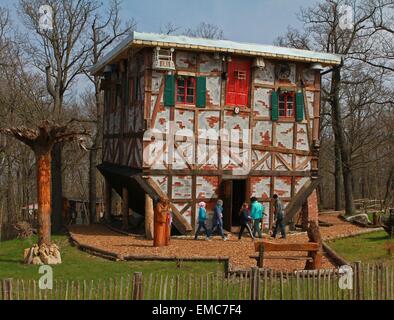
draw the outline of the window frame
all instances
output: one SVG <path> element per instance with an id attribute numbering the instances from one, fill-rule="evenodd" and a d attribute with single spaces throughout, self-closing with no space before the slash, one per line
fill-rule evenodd
<path id="1" fill-rule="evenodd" d="M 278 113 L 279 119 L 295 119 L 296 111 L 296 92 L 294 91 L 283 91 L 278 93 Z M 293 98 L 292 99 L 292 102 L 291 115 L 287 114 L 290 109 L 291 108 L 288 108 L 289 97 Z M 283 109 L 285 115 L 280 114 Z M 284 110 L 282 107 L 281 109 L 282 102 L 284 105 Z M 284 99 L 284 101 L 282 101 L 282 96 Z"/>
<path id="2" fill-rule="evenodd" d="M 196 86 L 197 82 L 196 77 L 190 76 L 180 76 L 176 78 L 175 98 L 176 104 L 189 105 L 196 105 L 196 99 L 197 95 L 196 90 Z M 180 88 L 179 83 L 180 79 L 184 81 L 184 85 L 183 87 L 184 91 L 183 96 L 178 93 L 178 89 Z M 193 82 L 193 87 L 192 85 L 193 91 L 193 95 L 189 95 L 188 93 L 189 85 L 190 82 Z M 188 102 L 188 97 L 193 97 L 193 101 L 192 102 Z M 177 100 L 180 97 L 182 97 L 182 101 Z"/>

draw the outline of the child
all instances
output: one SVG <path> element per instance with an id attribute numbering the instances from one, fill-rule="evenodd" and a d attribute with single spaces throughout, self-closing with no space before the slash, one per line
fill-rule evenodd
<path id="1" fill-rule="evenodd" d="M 239 240 L 241 240 L 243 232 L 244 232 L 245 228 L 247 229 L 253 241 L 254 239 L 254 235 L 253 237 L 252 231 L 249 225 L 249 221 L 251 220 L 249 207 L 248 203 L 244 203 L 240 211 L 240 219 L 241 227 L 239 235 Z"/>
<path id="2" fill-rule="evenodd" d="M 210 240 L 209 237 L 209 233 L 205 223 L 207 219 L 206 204 L 205 202 L 201 202 L 200 204 L 199 202 L 198 222 L 199 222 L 198 228 L 195 235 L 195 240 L 197 240 L 199 232 L 202 230 L 203 228 L 206 234 L 206 240 Z"/>
<path id="3" fill-rule="evenodd" d="M 223 224 L 223 201 L 219 199 L 217 202 L 217 204 L 214 209 L 214 213 L 212 226 L 211 235 L 215 232 L 216 229 L 218 229 L 221 236 L 224 241 L 226 241 L 229 239 L 224 235 Z"/>

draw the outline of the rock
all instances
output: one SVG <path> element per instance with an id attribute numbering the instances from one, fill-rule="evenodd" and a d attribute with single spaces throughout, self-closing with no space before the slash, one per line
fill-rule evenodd
<path id="1" fill-rule="evenodd" d="M 30 264 L 37 265 L 43 265 L 43 263 L 40 258 L 40 257 L 37 256 L 32 259 L 32 263 Z"/>
<path id="2" fill-rule="evenodd" d="M 54 244 L 49 246 L 44 244 L 39 247 L 35 245 L 31 248 L 25 249 L 24 254 L 24 260 L 25 264 L 29 264 L 42 265 L 42 264 L 49 265 L 54 265 L 62 263 L 60 251 L 58 246 Z"/>
<path id="3" fill-rule="evenodd" d="M 351 216 L 346 218 L 347 221 L 349 222 L 353 222 L 360 223 L 366 225 L 370 224 L 370 222 L 367 214 L 359 214 L 357 215 Z"/>

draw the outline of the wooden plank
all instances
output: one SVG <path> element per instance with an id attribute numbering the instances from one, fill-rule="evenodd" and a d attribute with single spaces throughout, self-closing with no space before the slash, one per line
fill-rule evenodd
<path id="1" fill-rule="evenodd" d="M 307 261 L 313 261 L 313 259 L 312 257 L 302 256 L 264 256 L 264 259 L 277 260 L 281 260 L 281 259 L 285 260 L 289 260 L 300 261 L 300 260 Z M 254 258 L 257 260 L 259 260 L 259 256 L 251 256 L 249 257 Z"/>
<path id="2" fill-rule="evenodd" d="M 288 251 L 318 251 L 319 249 L 319 245 L 320 244 L 311 242 L 309 243 L 284 243 L 282 244 L 265 241 L 261 241 L 263 242 L 255 242 L 255 251 L 258 252 L 261 245 L 265 246 L 264 247 L 264 251 L 267 252 Z"/>

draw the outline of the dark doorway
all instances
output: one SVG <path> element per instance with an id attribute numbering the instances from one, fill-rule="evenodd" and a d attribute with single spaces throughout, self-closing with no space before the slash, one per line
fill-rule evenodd
<path id="1" fill-rule="evenodd" d="M 240 226 L 239 216 L 239 212 L 242 206 L 246 199 L 245 200 L 246 192 L 246 180 L 233 180 L 233 187 L 232 208 L 232 227 L 236 227 Z"/>
<path id="2" fill-rule="evenodd" d="M 225 180 L 222 184 L 222 198 L 224 202 L 224 228 L 229 231 L 233 232 L 237 232 L 239 228 L 240 224 L 239 217 L 239 211 L 242 205 L 246 201 L 247 180 Z"/>

